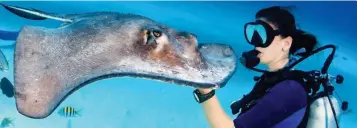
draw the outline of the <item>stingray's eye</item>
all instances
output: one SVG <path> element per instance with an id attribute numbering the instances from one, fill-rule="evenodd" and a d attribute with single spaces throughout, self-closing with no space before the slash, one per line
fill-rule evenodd
<path id="1" fill-rule="evenodd" d="M 162 32 L 155 30 L 154 29 L 153 33 L 155 37 L 160 37 L 162 34 Z"/>

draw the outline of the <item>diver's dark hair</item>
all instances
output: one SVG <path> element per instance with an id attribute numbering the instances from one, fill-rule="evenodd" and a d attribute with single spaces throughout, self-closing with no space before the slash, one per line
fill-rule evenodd
<path id="1" fill-rule="evenodd" d="M 306 48 L 306 53 L 305 53 L 300 56 L 305 56 L 312 52 L 316 46 L 318 41 L 314 35 L 306 33 L 305 31 L 296 28 L 296 26 L 295 19 L 292 13 L 290 13 L 289 9 L 292 9 L 292 5 L 291 7 L 271 6 L 273 7 L 266 8 L 259 10 L 256 14 L 256 19 L 261 18 L 263 18 L 269 22 L 273 24 L 281 31 L 281 35 L 282 37 L 286 37 L 291 36 L 293 39 L 292 45 L 290 49 L 290 54 L 294 53 L 298 50 L 302 48 Z"/>

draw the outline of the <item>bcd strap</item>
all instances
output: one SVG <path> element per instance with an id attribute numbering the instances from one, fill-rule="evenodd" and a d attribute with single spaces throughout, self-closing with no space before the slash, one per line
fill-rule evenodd
<path id="1" fill-rule="evenodd" d="M 261 75 L 259 80 L 254 86 L 251 92 L 243 96 L 243 98 L 231 104 L 231 106 L 232 114 L 236 114 L 240 111 L 242 112 L 238 115 L 240 115 L 247 111 L 255 105 L 259 99 L 261 99 L 266 93 L 269 89 L 273 88 L 276 84 L 285 80 L 294 80 L 300 83 L 303 87 L 307 93 L 308 97 L 310 97 L 309 93 L 313 93 L 310 95 L 314 95 L 319 89 L 319 83 L 317 83 L 311 74 L 311 72 L 306 72 L 298 70 L 280 70 L 276 72 L 268 72 Z"/>

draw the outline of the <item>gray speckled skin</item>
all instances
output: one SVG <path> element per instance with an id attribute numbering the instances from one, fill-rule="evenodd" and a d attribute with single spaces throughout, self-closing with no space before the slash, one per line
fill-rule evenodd
<path id="1" fill-rule="evenodd" d="M 163 25 L 145 17 L 131 14 L 126 14 L 111 12 L 95 12 L 85 14 L 67 15 L 66 17 L 73 20 L 73 23 L 65 23 L 57 28 L 49 28 L 29 26 L 25 26 L 22 28 L 16 43 L 14 67 L 15 95 L 17 108 L 20 113 L 28 117 L 35 118 L 44 118 L 50 115 L 59 104 L 71 93 L 77 89 L 94 81 L 111 77 L 125 76 L 145 78 L 173 83 L 181 85 L 186 85 L 195 88 L 214 88 L 223 87 L 235 71 L 236 67 L 236 57 L 234 52 L 230 46 L 221 44 L 197 44 L 196 36 L 186 32 L 180 32 L 169 27 Z M 163 32 L 161 36 L 156 38 L 156 42 L 146 43 L 149 36 L 144 33 L 153 31 L 151 29 Z"/>

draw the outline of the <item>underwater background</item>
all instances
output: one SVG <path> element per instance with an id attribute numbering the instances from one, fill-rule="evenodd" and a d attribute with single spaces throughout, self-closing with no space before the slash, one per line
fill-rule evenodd
<path id="1" fill-rule="evenodd" d="M 244 2 L 240 1 L 220 2 L 189 1 L 181 2 L 126 2 L 118 1 L 98 2 L 94 1 L 88 2 L 76 2 L 68 1 L 64 2 L 50 1 L 46 2 L 38 1 L 34 2 L 0 1 L 6 4 L 28 8 L 35 8 L 46 12 L 57 13 L 79 13 L 99 11 L 113 11 L 127 13 L 133 13 L 145 16 L 176 29 L 192 32 L 198 36 L 199 43 L 224 43 L 232 46 L 239 57 L 242 52 L 252 49 L 245 40 L 243 32 L 244 24 L 254 20 L 255 13 L 260 9 L 274 5 L 295 6 L 294 13 L 297 23 L 301 29 L 316 35 L 321 45 L 334 44 L 338 46 L 335 58 L 329 70 L 330 75 L 342 74 L 345 79 L 343 84 L 335 84 L 335 90 L 341 99 L 349 102 L 350 112 L 342 114 L 340 128 L 356 128 L 357 90 L 357 60 L 356 56 L 357 40 L 357 2 L 257 2 Z M 75 92 L 62 102 L 58 108 L 48 117 L 44 119 L 34 119 L 28 118 L 18 113 L 15 104 L 15 99 L 0 95 L 0 121 L 4 118 L 11 118 L 15 128 L 121 128 L 205 128 L 209 127 L 201 106 L 194 99 L 192 94 L 193 88 L 151 80 L 127 77 L 117 77 L 94 82 Z M 237 70 L 226 86 L 216 92 L 222 106 L 232 119 L 237 116 L 230 114 L 230 105 L 233 101 L 237 100 L 250 91 L 254 85 L 253 76 L 261 74 L 245 69 L 239 62 Z M 24 19 L 13 14 L 1 7 L 0 12 L 0 30 L 16 31 L 25 25 L 56 27 L 61 23 L 53 20 L 36 21 Z M 7 77 L 13 84 L 14 41 L 0 41 L 0 48 L 4 53 L 9 63 L 9 72 L 0 72 L 0 78 Z M 325 50 L 299 64 L 296 68 L 304 70 L 320 69 L 331 50 Z M 59 115 L 57 111 L 65 106 L 70 106 L 81 111 L 81 116 L 73 118 L 67 118 Z M 66 123 L 70 120 L 70 126 Z"/>

